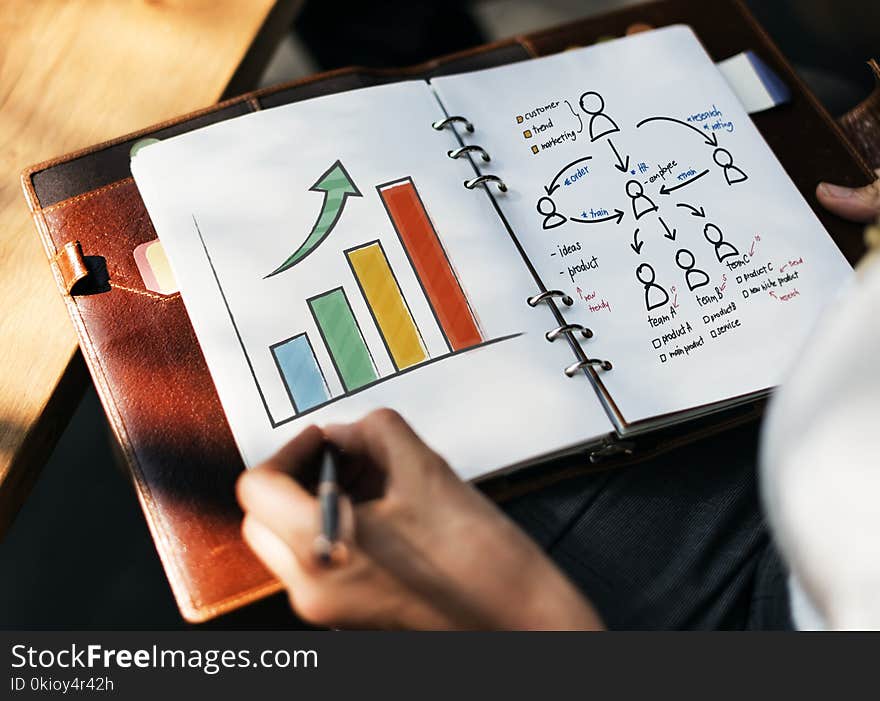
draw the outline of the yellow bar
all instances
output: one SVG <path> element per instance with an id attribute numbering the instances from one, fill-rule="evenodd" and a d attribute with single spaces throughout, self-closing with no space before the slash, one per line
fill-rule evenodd
<path id="1" fill-rule="evenodd" d="M 418 331 L 379 241 L 346 252 L 351 266 L 374 317 L 386 346 L 397 369 L 401 370 L 426 360 L 427 356 Z"/>

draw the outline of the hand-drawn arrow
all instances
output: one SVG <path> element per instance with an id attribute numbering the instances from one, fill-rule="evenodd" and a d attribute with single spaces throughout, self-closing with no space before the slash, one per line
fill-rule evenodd
<path id="1" fill-rule="evenodd" d="M 686 181 L 680 183 L 676 185 L 668 188 L 665 184 L 661 187 L 660 192 L 661 195 L 668 195 L 672 192 L 688 185 L 692 183 L 710 172 L 707 169 Z"/>
<path id="2" fill-rule="evenodd" d="M 629 155 L 626 156 L 625 160 L 621 159 L 621 158 L 618 152 L 610 138 L 609 137 L 608 142 L 617 160 L 617 164 L 615 166 L 619 171 L 624 172 L 628 171 L 629 165 Z"/>
<path id="3" fill-rule="evenodd" d="M 624 216 L 624 211 L 615 208 L 615 214 L 599 219 L 582 219 L 573 217 L 569 217 L 569 220 L 580 223 L 600 223 L 615 220 L 618 225 L 620 224 Z"/>
<path id="4" fill-rule="evenodd" d="M 544 187 L 545 191 L 548 196 L 552 195 L 554 191 L 560 187 L 556 182 L 570 167 L 578 163 L 592 159 L 592 156 L 587 156 L 571 162 L 564 166 L 554 177 L 549 186 Z"/>
<path id="5" fill-rule="evenodd" d="M 315 250 L 318 245 L 328 236 L 338 222 L 348 196 L 357 197 L 363 196 L 351 179 L 341 162 L 337 160 L 318 180 L 308 191 L 324 192 L 324 197 L 321 211 L 306 240 L 276 269 L 267 275 L 266 279 L 288 269 L 298 263 Z"/>
<path id="6" fill-rule="evenodd" d="M 697 217 L 705 218 L 706 214 L 703 206 L 698 209 L 688 204 L 684 203 L 679 203 L 675 206 L 680 207 L 684 207 L 688 209 L 692 212 L 692 216 Z"/>
<path id="7" fill-rule="evenodd" d="M 708 135 L 703 131 L 683 121 L 674 118 L 661 116 L 657 116 L 644 119 L 635 126 L 638 128 L 642 127 L 646 123 L 657 121 L 669 121 L 687 127 L 701 136 L 706 144 L 715 147 L 719 146 L 716 134 L 712 132 Z"/>
<path id="8" fill-rule="evenodd" d="M 671 232 L 667 224 L 662 218 L 658 216 L 659 220 L 666 232 L 664 235 L 664 237 L 670 240 L 675 241 L 676 237 L 676 229 L 673 228 Z"/>
<path id="9" fill-rule="evenodd" d="M 640 254 L 642 248 L 644 243 L 638 240 L 638 235 L 640 230 L 637 228 L 634 233 L 633 238 L 634 243 L 630 245 L 632 249 L 637 255 Z"/>

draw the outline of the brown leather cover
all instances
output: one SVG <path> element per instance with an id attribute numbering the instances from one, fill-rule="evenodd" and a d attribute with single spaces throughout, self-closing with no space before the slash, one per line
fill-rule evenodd
<path id="1" fill-rule="evenodd" d="M 278 590 L 279 586 L 259 564 L 240 538 L 240 513 L 235 503 L 233 486 L 242 465 L 201 352 L 179 295 L 165 296 L 146 290 L 131 254 L 136 246 L 157 237 L 129 171 L 129 149 L 138 139 L 150 136 L 161 138 L 252 111 L 324 94 L 413 77 L 427 77 L 512 62 L 592 43 L 601 36 L 622 35 L 631 23 L 644 22 L 657 26 L 680 22 L 691 25 L 716 61 L 751 48 L 778 72 L 794 93 L 791 104 L 754 116 L 756 125 L 851 262 L 861 257 L 863 244 L 860 229 L 829 216 L 817 207 L 813 192 L 819 178 L 852 185 L 863 184 L 870 174 L 864 162 L 812 95 L 808 93 L 759 26 L 737 0 L 703 2 L 665 0 L 490 45 L 403 70 L 344 69 L 238 97 L 209 108 L 28 169 L 23 176 L 24 189 L 49 260 L 79 335 L 82 350 L 114 431 L 131 470 L 136 489 L 180 609 L 187 620 L 202 621 Z M 648 437 L 630 455 L 609 450 L 601 469 L 631 462 L 759 416 L 761 404 L 756 404 Z M 489 482 L 487 492 L 499 497 L 597 467 L 584 454 Z"/>

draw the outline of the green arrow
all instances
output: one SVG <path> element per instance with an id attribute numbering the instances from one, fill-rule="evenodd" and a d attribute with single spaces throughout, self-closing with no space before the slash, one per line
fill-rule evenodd
<path id="1" fill-rule="evenodd" d="M 342 210 L 346 201 L 349 196 L 362 197 L 361 193 L 351 179 L 341 162 L 337 160 L 318 180 L 309 190 L 324 192 L 324 199 L 320 213 L 306 240 L 275 270 L 265 277 L 270 277 L 290 268 L 302 260 L 313 251 L 331 232 L 340 218 Z"/>

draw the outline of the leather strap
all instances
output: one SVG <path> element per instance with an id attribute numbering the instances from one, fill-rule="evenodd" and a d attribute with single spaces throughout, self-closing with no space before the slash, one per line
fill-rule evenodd
<path id="1" fill-rule="evenodd" d="M 53 257 L 52 262 L 60 274 L 66 293 L 71 294 L 74 286 L 81 280 L 88 276 L 90 272 L 86 264 L 82 249 L 79 241 L 72 241 L 65 244 Z"/>

